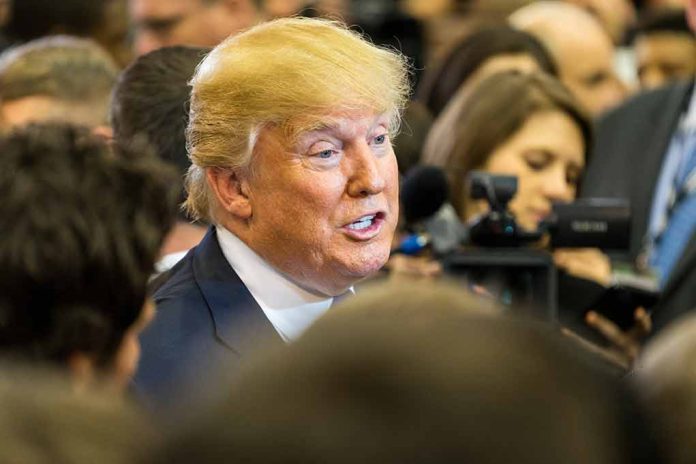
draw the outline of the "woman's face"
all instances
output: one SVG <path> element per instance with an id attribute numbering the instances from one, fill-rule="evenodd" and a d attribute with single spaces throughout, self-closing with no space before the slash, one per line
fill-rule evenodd
<path id="1" fill-rule="evenodd" d="M 553 202 L 570 202 L 576 197 L 577 185 L 585 165 L 585 149 L 583 136 L 580 128 L 571 117 L 560 111 L 550 110 L 532 114 L 520 129 L 493 152 L 482 169 L 492 174 L 513 175 L 518 177 L 518 191 L 509 206 L 521 227 L 527 230 L 535 230 L 540 222 L 550 214 Z M 486 206 L 479 203 L 473 213 L 480 213 Z"/>

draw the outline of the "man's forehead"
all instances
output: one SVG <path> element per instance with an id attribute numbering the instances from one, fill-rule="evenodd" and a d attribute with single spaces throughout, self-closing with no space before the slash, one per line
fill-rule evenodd
<path id="1" fill-rule="evenodd" d="M 300 132 L 300 136 L 320 132 L 329 132 L 345 134 L 358 133 L 366 131 L 382 125 L 387 126 L 390 121 L 389 113 L 379 113 L 367 111 L 361 112 L 352 112 L 328 114 L 320 117 L 311 122 Z"/>

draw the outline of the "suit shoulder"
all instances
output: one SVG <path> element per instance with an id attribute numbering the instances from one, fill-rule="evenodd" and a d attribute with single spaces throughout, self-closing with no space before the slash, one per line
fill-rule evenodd
<path id="1" fill-rule="evenodd" d="M 193 270 L 193 259 L 194 253 L 191 251 L 171 269 L 167 273 L 166 277 L 162 279 L 158 287 L 154 293 L 153 298 L 158 305 L 165 300 L 174 299 L 181 297 L 196 287 Z"/>
<path id="2" fill-rule="evenodd" d="M 609 111 L 598 120 L 598 129 L 624 124 L 631 124 L 637 119 L 641 119 L 651 115 L 662 116 L 666 106 L 675 100 L 682 101 L 687 96 L 692 84 L 687 82 L 683 82 L 640 93 L 631 97 L 618 107 Z"/>

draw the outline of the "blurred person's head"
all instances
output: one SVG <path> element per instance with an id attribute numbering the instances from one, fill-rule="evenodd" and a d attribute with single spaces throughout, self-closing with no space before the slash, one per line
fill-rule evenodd
<path id="1" fill-rule="evenodd" d="M 357 281 L 378 270 L 386 262 L 398 216 L 398 170 L 390 139 L 397 128 L 408 93 L 408 75 L 404 57 L 390 50 L 378 48 L 339 24 L 322 20 L 296 18 L 275 20 L 258 26 L 219 45 L 202 61 L 193 79 L 190 117 L 187 138 L 192 165 L 187 178 L 187 208 L 195 216 L 225 227 L 273 267 L 304 288 L 319 294 L 337 295 Z"/>
<path id="2" fill-rule="evenodd" d="M 466 177 L 473 170 L 480 170 L 494 174 L 518 176 L 518 191 L 509 206 L 521 226 L 528 230 L 536 230 L 539 223 L 549 215 L 554 202 L 570 202 L 576 197 L 578 185 L 586 163 L 586 154 L 590 144 L 590 123 L 574 98 L 558 80 L 545 74 L 523 74 L 512 70 L 490 76 L 469 93 L 461 92 L 438 120 L 430 134 L 424 152 L 424 162 L 444 167 L 451 181 L 452 201 L 463 220 L 469 220 L 487 209 L 486 201 L 472 201 L 466 185 Z"/>
<path id="3" fill-rule="evenodd" d="M 696 429 L 696 318 L 692 313 L 674 322 L 646 345 L 637 363 L 632 380 L 640 396 L 644 401 L 655 422 L 655 430 L 662 443 L 668 462 L 675 464 L 685 464 L 695 462 L 696 454 L 693 444 L 693 436 Z"/>
<path id="4" fill-rule="evenodd" d="M 104 380 L 106 386 L 124 388 L 134 370 L 139 356 L 138 335 L 155 311 L 146 298 L 146 286 L 161 243 L 174 218 L 174 196 L 171 188 L 172 174 L 165 165 L 145 152 L 114 154 L 104 141 L 84 129 L 60 125 L 30 125 L 0 138 L 0 151 L 4 167 L 0 175 L 0 227 L 3 231 L 0 242 L 0 351 L 3 357 L 34 363 L 45 363 L 68 368 L 80 383 Z"/>
<path id="5" fill-rule="evenodd" d="M 173 462 L 318 463 L 450 463 L 454 462 L 497 463 L 629 463 L 628 438 L 623 429 L 624 410 L 627 399 L 615 380 L 598 371 L 548 328 L 484 313 L 486 304 L 459 290 L 423 283 L 362 292 L 312 326 L 303 337 L 283 351 L 251 363 L 229 395 L 231 399 L 201 424 L 194 425 L 167 446 L 154 462 Z"/>
<path id="6" fill-rule="evenodd" d="M 535 35 L 547 48 L 558 66 L 560 80 L 567 86 L 577 99 L 591 115 L 596 116 L 620 103 L 626 95 L 626 89 L 615 73 L 614 66 L 614 47 L 608 34 L 597 20 L 589 13 L 578 6 L 558 1 L 539 1 L 518 10 L 510 16 L 510 23 L 515 27 Z"/>
<path id="7" fill-rule="evenodd" d="M 0 461 L 6 464 L 45 464 L 60 463 L 83 464 L 130 464 L 139 460 L 154 446 L 158 445 L 158 439 L 147 421 L 118 397 L 92 392 L 74 392 L 61 376 L 49 370 L 27 368 L 26 366 L 0 365 Z"/>
<path id="8" fill-rule="evenodd" d="M 434 117 L 438 116 L 450 101 L 460 87 L 466 84 L 474 83 L 496 72 L 511 69 L 523 71 L 542 71 L 555 75 L 557 71 L 555 63 L 541 43 L 531 35 L 505 26 L 484 28 L 469 35 L 451 50 L 439 66 L 425 76 L 418 92 L 418 100 L 424 103 Z"/>
<path id="9" fill-rule="evenodd" d="M 128 40 L 128 18 L 125 10 L 126 0 L 63 0 L 59 2 L 48 0 L 8 0 L 10 12 L 5 30 L 10 40 L 15 43 L 20 44 L 43 37 L 61 34 L 94 39 L 109 52 L 120 66 L 125 65 L 130 59 Z"/>
<path id="10" fill-rule="evenodd" d="M 112 86 L 116 80 L 118 70 L 110 56 L 100 47 L 90 40 L 64 36 L 55 36 L 36 40 L 10 49 L 0 55 L 0 127 L 7 128 L 25 125 L 32 122 L 65 122 L 91 127 L 106 126 L 108 122 L 108 110 Z"/>
<path id="11" fill-rule="evenodd" d="M 124 147 L 144 141 L 152 146 L 159 157 L 177 168 L 180 178 L 181 201 L 183 201 L 183 178 L 191 164 L 187 154 L 185 134 L 188 121 L 190 90 L 189 83 L 198 65 L 209 49 L 180 46 L 172 46 L 159 49 L 139 57 L 119 75 L 112 97 L 110 119 L 116 144 Z"/>
<path id="12" fill-rule="evenodd" d="M 650 12 L 640 19 L 635 32 L 633 43 L 640 82 L 642 89 L 651 89 L 664 85 L 673 80 L 680 79 L 688 80 L 693 78 L 696 73 L 696 39 L 688 24 L 683 11 L 670 9 Z"/>
<path id="13" fill-rule="evenodd" d="M 564 0 L 577 5 L 585 9 L 599 20 L 611 37 L 614 44 L 618 45 L 622 43 L 629 29 L 635 21 L 636 17 L 636 10 L 632 1 L 628 0 Z"/>
<path id="14" fill-rule="evenodd" d="M 164 46 L 179 45 L 210 47 L 217 45 L 230 35 L 252 26 L 258 19 L 257 0 L 128 0 L 131 18 L 134 25 L 134 49 L 138 56 Z"/>

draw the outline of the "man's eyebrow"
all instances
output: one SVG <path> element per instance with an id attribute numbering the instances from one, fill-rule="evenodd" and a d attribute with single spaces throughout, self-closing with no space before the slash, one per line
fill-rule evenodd
<path id="1" fill-rule="evenodd" d="M 138 26 L 142 28 L 158 31 L 166 30 L 167 29 L 181 21 L 183 19 L 183 15 L 177 15 L 173 16 L 160 18 L 145 18 L 138 22 Z"/>

